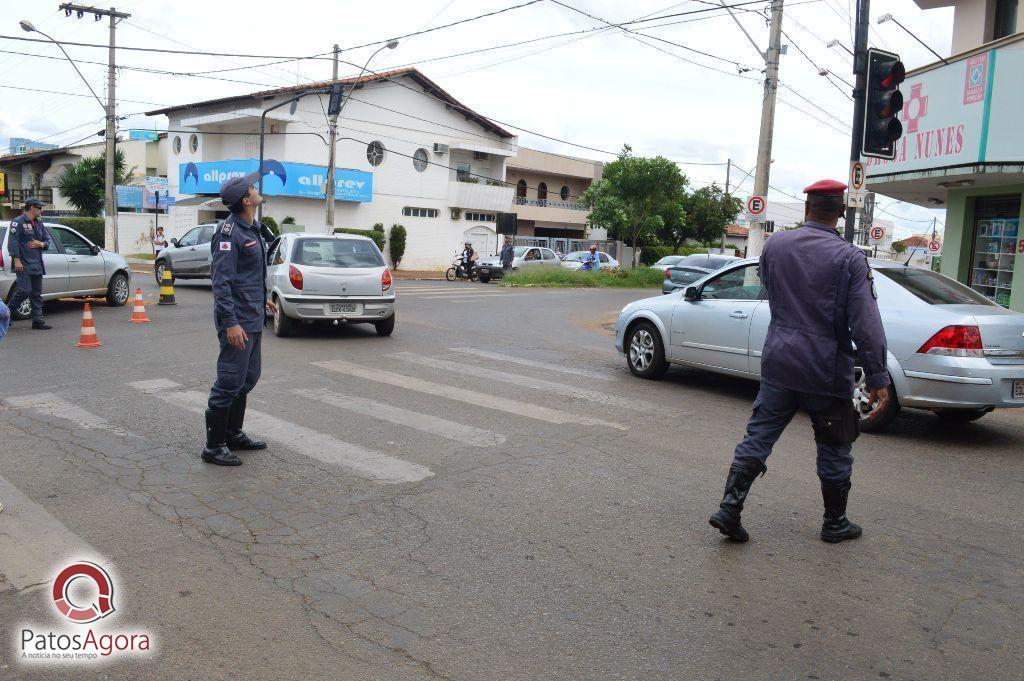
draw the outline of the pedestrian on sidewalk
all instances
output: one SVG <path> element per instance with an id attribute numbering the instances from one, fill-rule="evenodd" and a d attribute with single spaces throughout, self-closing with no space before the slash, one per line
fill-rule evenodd
<path id="1" fill-rule="evenodd" d="M 500 252 L 500 261 L 504 271 L 507 272 L 511 269 L 512 263 L 514 259 L 514 248 L 511 237 L 505 236 L 503 245 Z"/>
<path id="2" fill-rule="evenodd" d="M 11 301 L 11 308 L 17 310 L 27 298 L 31 303 L 32 329 L 47 330 L 52 327 L 43 320 L 43 303 L 42 296 L 45 271 L 43 252 L 50 248 L 51 242 L 40 216 L 44 205 L 40 199 L 31 196 L 25 201 L 23 214 L 10 223 L 10 236 L 8 244 L 13 270 L 16 274 L 16 291 Z"/>
<path id="3" fill-rule="evenodd" d="M 162 251 L 169 246 L 168 241 L 165 235 L 163 227 L 157 227 L 153 242 L 155 255 L 155 256 L 159 256 Z"/>
<path id="4" fill-rule="evenodd" d="M 207 438 L 201 459 L 214 465 L 235 466 L 243 463 L 231 450 L 258 450 L 266 448 L 266 443 L 251 438 L 242 431 L 248 394 L 255 386 L 261 374 L 261 338 L 267 314 L 275 314 L 278 308 L 266 298 L 266 247 L 256 220 L 256 212 L 263 199 L 254 186 L 259 179 L 258 172 L 244 176 L 229 179 L 221 186 L 220 197 L 232 214 L 219 225 L 211 241 L 214 317 L 220 348 L 215 382 L 211 390 L 205 415 Z"/>
<path id="5" fill-rule="evenodd" d="M 810 413 L 817 449 L 817 466 L 824 506 L 821 540 L 832 543 L 861 537 L 862 529 L 847 518 L 846 509 L 853 467 L 852 445 L 858 435 L 860 413 L 854 408 L 855 360 L 863 368 L 871 411 L 866 417 L 884 410 L 890 398 L 887 386 L 890 381 L 886 365 L 886 338 L 878 309 L 871 268 L 864 253 L 837 233 L 837 221 L 845 212 L 843 197 L 846 184 L 824 179 L 806 188 L 805 220 L 802 228 L 774 233 L 766 242 L 759 263 L 760 284 L 766 289 L 771 318 L 763 350 L 761 384 L 743 441 L 736 447 L 719 510 L 708 521 L 730 539 L 745 543 L 749 537 L 741 522 L 741 512 L 753 481 L 767 470 L 765 463 L 774 445 L 799 409 Z"/>

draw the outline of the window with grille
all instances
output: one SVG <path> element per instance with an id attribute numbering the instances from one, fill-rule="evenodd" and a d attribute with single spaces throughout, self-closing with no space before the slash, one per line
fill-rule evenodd
<path id="1" fill-rule="evenodd" d="M 439 210 L 434 208 L 412 207 L 407 206 L 403 208 L 403 215 L 409 217 L 414 217 L 437 218 L 439 214 Z"/>
<path id="2" fill-rule="evenodd" d="M 366 153 L 367 159 L 371 166 L 377 167 L 383 163 L 385 155 L 385 149 L 382 143 L 378 141 L 373 141 L 367 146 Z"/>

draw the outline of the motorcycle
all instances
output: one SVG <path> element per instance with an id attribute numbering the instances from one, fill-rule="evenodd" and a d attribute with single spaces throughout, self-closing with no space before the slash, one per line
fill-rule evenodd
<path id="1" fill-rule="evenodd" d="M 465 259 L 461 254 L 457 254 L 453 263 L 452 267 L 448 268 L 445 276 L 448 281 L 454 281 L 457 279 L 467 279 L 475 282 L 478 278 L 474 265 L 471 261 L 467 263 Z"/>

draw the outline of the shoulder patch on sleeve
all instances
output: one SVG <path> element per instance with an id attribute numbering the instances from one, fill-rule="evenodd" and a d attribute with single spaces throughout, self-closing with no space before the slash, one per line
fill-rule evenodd
<path id="1" fill-rule="evenodd" d="M 219 241 L 219 251 L 231 251 L 231 241 Z"/>
<path id="2" fill-rule="evenodd" d="M 221 233 L 226 236 L 230 236 L 232 232 L 233 224 L 231 221 L 225 221 L 221 229 Z"/>

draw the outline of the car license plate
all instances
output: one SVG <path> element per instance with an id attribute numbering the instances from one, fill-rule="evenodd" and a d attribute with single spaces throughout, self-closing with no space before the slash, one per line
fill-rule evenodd
<path id="1" fill-rule="evenodd" d="M 326 306 L 326 310 L 327 314 L 336 315 L 342 315 L 359 314 L 361 311 L 361 305 L 353 303 L 328 303 Z"/>
<path id="2" fill-rule="evenodd" d="M 1024 379 L 1020 379 L 1018 380 L 1014 380 L 1012 386 L 1012 398 L 1015 399 L 1024 400 Z"/>
<path id="3" fill-rule="evenodd" d="M 490 269 L 488 268 L 478 268 L 480 273 L 487 274 L 491 273 L 490 272 Z"/>

